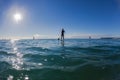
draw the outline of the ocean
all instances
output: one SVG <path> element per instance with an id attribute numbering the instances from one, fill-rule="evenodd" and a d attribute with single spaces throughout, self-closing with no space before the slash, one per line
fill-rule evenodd
<path id="1" fill-rule="evenodd" d="M 33 39 L 18 40 L 12 39 L 14 40 L 0 40 L 0 80 L 120 80 L 120 40 L 114 40 L 94 39 L 67 39 L 66 38 L 65 43 L 63 47 L 58 40 L 52 39 L 43 39 L 31 40 Z"/>

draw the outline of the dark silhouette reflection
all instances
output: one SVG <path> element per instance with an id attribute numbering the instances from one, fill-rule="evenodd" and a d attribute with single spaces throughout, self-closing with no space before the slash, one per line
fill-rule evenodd
<path id="1" fill-rule="evenodd" d="M 61 41 L 61 44 L 64 48 L 64 41 Z"/>
<path id="2" fill-rule="evenodd" d="M 66 58 L 66 50 L 65 46 L 62 46 L 61 49 L 61 54 L 62 58 Z"/>

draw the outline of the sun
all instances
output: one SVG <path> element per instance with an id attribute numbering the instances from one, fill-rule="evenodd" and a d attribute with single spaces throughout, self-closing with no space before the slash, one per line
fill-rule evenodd
<path id="1" fill-rule="evenodd" d="M 12 16 L 14 16 L 14 20 L 17 22 L 21 21 L 22 19 L 23 18 L 21 13 L 16 13 Z"/>

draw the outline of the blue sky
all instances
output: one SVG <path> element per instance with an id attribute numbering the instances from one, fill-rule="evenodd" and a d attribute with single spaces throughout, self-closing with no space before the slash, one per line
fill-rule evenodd
<path id="1" fill-rule="evenodd" d="M 66 32 L 66 37 L 86 37 L 90 36 L 90 35 L 94 37 L 107 36 L 119 36 L 120 34 L 120 1 L 118 0 L 0 0 L 0 36 L 16 36 L 25 37 L 29 36 L 38 35 L 38 33 L 40 37 L 58 37 L 60 33 L 61 28 L 64 28 Z M 16 23 L 14 19 L 13 20 L 13 15 L 14 15 L 16 11 L 22 14 L 23 18 L 19 23 Z"/>

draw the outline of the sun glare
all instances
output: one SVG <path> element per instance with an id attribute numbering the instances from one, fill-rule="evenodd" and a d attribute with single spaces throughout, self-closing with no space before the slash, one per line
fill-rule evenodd
<path id="1" fill-rule="evenodd" d="M 22 15 L 20 13 L 16 13 L 15 15 L 14 13 L 14 19 L 17 23 L 18 22 L 22 20 Z"/>

